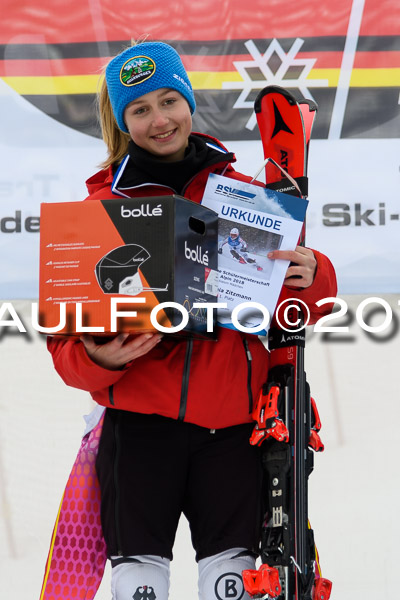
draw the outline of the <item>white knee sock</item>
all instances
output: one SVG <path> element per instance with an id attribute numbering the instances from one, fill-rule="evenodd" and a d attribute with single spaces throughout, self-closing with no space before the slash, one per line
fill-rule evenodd
<path id="1" fill-rule="evenodd" d="M 213 556 L 200 560 L 198 564 L 199 574 L 199 600 L 250 600 L 250 597 L 244 590 L 241 574 L 243 570 L 255 568 L 255 558 L 243 548 L 234 548 Z"/>
<path id="2" fill-rule="evenodd" d="M 113 565 L 111 579 L 112 600 L 168 600 L 170 565 L 169 559 L 151 555 L 141 555 L 143 556 L 125 557 L 112 557 Z"/>

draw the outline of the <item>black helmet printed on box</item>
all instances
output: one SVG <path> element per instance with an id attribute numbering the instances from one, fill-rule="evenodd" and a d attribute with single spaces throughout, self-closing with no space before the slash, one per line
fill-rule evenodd
<path id="1" fill-rule="evenodd" d="M 99 285 L 105 294 L 119 294 L 138 295 L 143 289 L 139 269 L 144 262 L 150 258 L 149 252 L 141 246 L 136 244 L 128 244 L 113 249 L 100 259 L 95 268 L 96 277 Z"/>

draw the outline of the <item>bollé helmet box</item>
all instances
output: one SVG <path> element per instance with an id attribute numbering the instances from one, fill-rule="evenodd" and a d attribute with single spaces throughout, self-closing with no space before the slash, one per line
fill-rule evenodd
<path id="1" fill-rule="evenodd" d="M 39 314 L 39 322 L 42 327 L 56 328 L 55 334 L 80 335 L 86 331 L 94 335 L 105 335 L 117 332 L 140 333 L 157 329 L 150 319 L 151 312 L 162 303 L 178 303 L 182 309 L 168 307 L 157 311 L 156 322 L 166 328 L 178 327 L 182 322 L 182 314 L 187 312 L 189 319 L 183 332 L 201 337 L 215 337 L 213 332 L 207 332 L 207 310 L 192 306 L 197 303 L 216 303 L 218 291 L 217 271 L 218 218 L 215 212 L 180 196 L 175 195 L 141 198 L 100 200 L 60 203 L 42 203 L 41 208 Z M 63 302 L 66 310 L 66 323 L 62 323 Z"/>

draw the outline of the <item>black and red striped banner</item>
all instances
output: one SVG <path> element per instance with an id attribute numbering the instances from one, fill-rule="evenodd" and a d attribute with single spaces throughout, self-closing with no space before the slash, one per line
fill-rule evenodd
<path id="1" fill-rule="evenodd" d="M 305 0 L 300 4 L 294 0 L 248 0 L 203 0 L 197 3 L 184 0 L 153 0 L 121 1 L 117 5 L 109 0 L 73 0 L 69 2 L 42 0 L 39 4 L 26 1 L 16 3 L 6 0 L 0 25 L 0 76 L 6 84 L 51 117 L 73 128 L 93 136 L 99 136 L 93 105 L 103 67 L 111 57 L 143 34 L 172 44 L 181 55 L 194 87 L 198 106 L 194 121 L 195 129 L 216 135 L 222 139 L 252 140 L 258 136 L 252 116 L 252 103 L 259 89 L 269 84 L 277 84 L 288 88 L 299 97 L 313 98 L 321 108 L 312 137 L 326 140 L 332 133 L 332 119 L 338 89 L 347 86 L 344 111 L 335 137 L 352 138 L 400 138 L 399 94 L 400 90 L 400 6 L 397 0 L 366 0 L 360 3 L 360 20 L 355 32 L 349 30 L 356 0 Z M 349 50 L 349 36 L 355 36 L 353 48 Z M 350 68 L 347 80 L 343 75 Z"/>

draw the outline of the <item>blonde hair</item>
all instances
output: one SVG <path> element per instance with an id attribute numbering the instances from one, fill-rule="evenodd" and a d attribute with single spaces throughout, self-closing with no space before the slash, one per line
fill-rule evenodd
<path id="1" fill-rule="evenodd" d="M 127 154 L 130 135 L 120 130 L 116 122 L 109 97 L 108 90 L 105 78 L 104 76 L 97 97 L 97 110 L 103 139 L 107 147 L 108 157 L 99 166 L 105 170 L 113 164 L 119 164 Z M 136 40 L 132 39 L 130 44 L 126 47 L 132 47 L 144 42 L 147 38 L 149 34 L 145 34 Z M 103 76 L 107 66 L 106 64 L 103 69 Z"/>
<path id="2" fill-rule="evenodd" d="M 102 135 L 104 141 L 107 147 L 108 154 L 107 159 L 100 164 L 104 170 L 114 164 L 119 164 L 127 153 L 129 141 L 131 139 L 129 134 L 121 131 L 118 126 L 114 116 L 109 96 L 105 78 L 104 77 L 98 97 L 98 112 Z"/>

